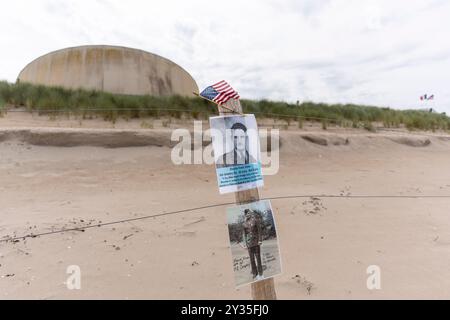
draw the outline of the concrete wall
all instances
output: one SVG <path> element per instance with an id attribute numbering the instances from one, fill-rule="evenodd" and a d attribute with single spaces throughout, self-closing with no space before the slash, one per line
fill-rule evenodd
<path id="1" fill-rule="evenodd" d="M 176 94 L 192 96 L 192 92 L 198 92 L 198 87 L 194 79 L 182 68 L 168 59 L 140 50 L 122 47 L 110 46 L 82 46 L 55 51 L 40 57 L 28 64 L 20 73 L 18 77 L 18 81 L 51 86 L 60 86 L 72 89 L 85 88 L 120 94 L 129 94 L 138 95 L 149 94 L 158 96 Z"/>

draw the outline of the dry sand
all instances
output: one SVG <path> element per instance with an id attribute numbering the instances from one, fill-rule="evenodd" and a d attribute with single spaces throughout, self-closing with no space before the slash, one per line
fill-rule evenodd
<path id="1" fill-rule="evenodd" d="M 207 165 L 173 165 L 170 160 L 170 129 L 146 129 L 124 127 L 103 129 L 109 123 L 93 122 L 81 125 L 98 129 L 64 129 L 68 122 L 58 121 L 58 125 L 44 117 L 32 120 L 14 114 L 0 119 L 0 238 L 88 225 L 234 201 L 234 195 L 219 196 L 214 168 Z M 0 242 L 0 299 L 30 298 L 45 299 L 109 298 L 118 299 L 246 299 L 251 297 L 249 286 L 235 290 L 227 230 L 225 206 L 136 221 L 26 239 L 16 242 Z M 279 299 L 305 299 L 328 298 L 350 299 L 411 298 L 450 298 L 450 198 L 295 198 L 272 200 L 281 248 L 283 274 L 275 279 Z M 265 186 L 261 191 L 261 197 L 319 194 L 354 195 L 450 195 L 450 137 L 443 134 L 409 134 L 401 132 L 322 131 L 310 129 L 299 131 L 283 131 L 279 174 L 265 177 Z M 80 265 L 82 274 L 82 290 L 68 290 L 64 283 L 68 276 L 65 269 L 70 265 Z M 378 265 L 381 269 L 381 290 L 368 290 L 366 286 L 368 265 Z M 133 147 L 125 147 L 134 137 L 141 142 Z M 70 147 L 64 147 L 64 141 L 70 141 Z"/>

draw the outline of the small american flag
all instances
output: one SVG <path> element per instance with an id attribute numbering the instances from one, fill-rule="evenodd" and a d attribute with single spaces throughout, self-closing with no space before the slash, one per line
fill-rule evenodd
<path id="1" fill-rule="evenodd" d="M 426 94 L 422 96 L 420 96 L 420 100 L 433 100 L 434 98 L 434 94 L 433 94 L 429 96 Z"/>
<path id="2" fill-rule="evenodd" d="M 227 102 L 230 99 L 238 99 L 240 98 L 238 94 L 226 81 L 223 80 L 219 82 L 208 87 L 201 92 L 200 95 L 201 96 L 216 103 L 220 105 Z"/>

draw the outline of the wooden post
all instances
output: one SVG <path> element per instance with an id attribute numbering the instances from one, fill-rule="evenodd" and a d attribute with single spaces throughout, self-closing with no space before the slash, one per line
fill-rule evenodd
<path id="1" fill-rule="evenodd" d="M 276 294 L 274 282 L 273 277 L 268 279 L 262 280 L 255 282 L 251 284 L 251 292 L 253 300 L 276 300 Z M 258 188 L 254 188 L 252 189 L 236 192 L 235 191 L 235 196 L 236 204 L 244 204 L 260 200 Z M 224 106 L 218 105 L 220 115 L 230 114 L 230 110 L 236 110 L 236 112 L 242 114 L 242 107 L 240 104 L 239 100 L 231 99 Z"/>

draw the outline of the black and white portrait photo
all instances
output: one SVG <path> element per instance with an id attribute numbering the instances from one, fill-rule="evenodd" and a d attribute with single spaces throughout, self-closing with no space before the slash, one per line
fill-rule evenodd
<path id="1" fill-rule="evenodd" d="M 264 200 L 238 206 L 231 207 L 227 209 L 227 219 L 234 273 L 236 286 L 239 286 L 272 277 L 281 273 L 281 264 L 278 240 L 276 226 L 270 201 Z"/>
<path id="2" fill-rule="evenodd" d="M 231 139 L 232 149 L 221 156 L 217 159 L 216 163 L 217 167 L 223 167 L 242 164 L 254 163 L 258 161 L 249 153 L 249 138 L 247 133 L 247 129 L 246 125 L 241 122 L 236 122 L 230 127 L 231 135 Z"/>
<path id="3" fill-rule="evenodd" d="M 257 187 L 261 187 L 263 183 L 261 171 L 259 138 L 256 121 L 254 115 L 235 115 L 231 116 L 219 116 L 210 118 L 212 140 L 219 187 L 221 193 L 235 192 Z"/>

